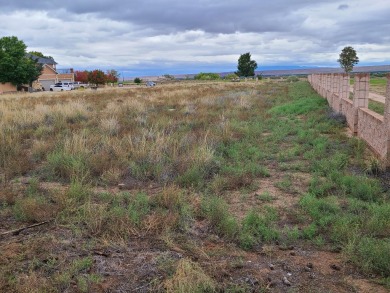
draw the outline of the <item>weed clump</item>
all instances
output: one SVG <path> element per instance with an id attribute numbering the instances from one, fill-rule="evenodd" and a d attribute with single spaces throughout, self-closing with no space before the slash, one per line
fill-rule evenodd
<path id="1" fill-rule="evenodd" d="M 210 278 L 197 263 L 195 263 L 188 259 L 180 259 L 177 265 L 176 271 L 173 276 L 173 277 L 165 281 L 165 287 L 167 292 L 174 293 L 187 293 L 216 292 L 217 287 L 215 281 Z"/>
<path id="2" fill-rule="evenodd" d="M 228 207 L 225 201 L 218 197 L 214 196 L 204 197 L 201 204 L 201 211 L 205 218 L 208 219 L 211 225 L 216 232 L 218 234 L 232 240 L 238 235 L 239 231 L 239 226 L 236 219 L 229 212 Z"/>

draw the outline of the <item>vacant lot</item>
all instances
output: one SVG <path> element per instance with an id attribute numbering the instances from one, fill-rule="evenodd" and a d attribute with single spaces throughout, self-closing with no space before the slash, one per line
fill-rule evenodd
<path id="1" fill-rule="evenodd" d="M 203 84 L 187 83 L 147 88 L 25 96 L 0 97 L 0 171 L 2 187 L 0 191 L 0 292 L 386 292 L 390 285 L 390 229 L 389 174 L 381 170 L 379 162 L 367 151 L 363 142 L 347 136 L 343 118 L 329 111 L 325 101 L 312 91 L 307 82 L 228 83 L 221 82 Z M 29 227 L 21 231 L 11 231 L 24 227 Z"/>

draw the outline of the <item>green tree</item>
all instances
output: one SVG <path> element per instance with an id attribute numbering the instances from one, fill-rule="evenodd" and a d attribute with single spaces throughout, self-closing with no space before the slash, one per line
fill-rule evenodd
<path id="1" fill-rule="evenodd" d="M 97 85 L 101 84 L 105 84 L 106 82 L 106 77 L 105 73 L 101 70 L 94 70 L 88 73 L 88 81 L 93 84 Z"/>
<path id="2" fill-rule="evenodd" d="M 337 61 L 340 63 L 341 68 L 343 68 L 346 73 L 350 73 L 353 69 L 354 65 L 356 65 L 359 61 L 359 57 L 358 59 L 357 54 L 353 47 L 349 46 L 346 46 L 341 52 Z"/>
<path id="3" fill-rule="evenodd" d="M 9 37 L 4 37 L 0 39 L 0 82 L 9 82 L 15 85 L 27 84 L 31 85 L 33 81 L 37 79 L 41 73 L 42 69 L 42 66 L 32 59 L 26 56 L 26 46 L 23 41 L 19 40 L 14 36 Z"/>
<path id="4" fill-rule="evenodd" d="M 134 83 L 139 84 L 141 84 L 142 80 L 140 78 L 136 77 L 134 80 Z"/>
<path id="5" fill-rule="evenodd" d="M 39 57 L 46 58 L 54 60 L 55 59 L 51 56 L 45 56 L 42 52 L 36 51 L 29 51 L 28 53 L 35 56 Z"/>
<path id="6" fill-rule="evenodd" d="M 202 72 L 200 73 L 196 75 L 195 75 L 194 79 L 197 80 L 216 80 L 220 79 L 220 75 L 216 73 L 204 73 Z"/>
<path id="7" fill-rule="evenodd" d="M 237 69 L 239 70 L 235 73 L 239 76 L 244 76 L 246 77 L 255 75 L 255 71 L 257 67 L 257 63 L 255 60 L 251 60 L 251 55 L 249 52 L 241 55 L 240 56 L 238 60 L 238 64 Z"/>
<path id="8" fill-rule="evenodd" d="M 32 87 L 32 83 L 36 80 L 38 79 L 41 74 L 43 69 L 43 65 L 39 63 L 31 58 L 29 58 L 27 62 L 26 70 L 26 74 L 28 77 L 28 82 L 27 82 L 31 88 Z"/>

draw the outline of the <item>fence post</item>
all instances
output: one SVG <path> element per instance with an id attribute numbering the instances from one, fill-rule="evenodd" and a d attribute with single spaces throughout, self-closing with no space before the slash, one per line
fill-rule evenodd
<path id="1" fill-rule="evenodd" d="M 327 74 L 327 97 L 326 95 L 328 102 L 328 104 L 331 105 L 331 100 L 332 94 L 331 89 L 332 91 L 332 74 Z"/>
<path id="2" fill-rule="evenodd" d="M 354 125 L 352 130 L 355 135 L 358 131 L 357 126 L 358 128 L 358 109 L 361 108 L 368 108 L 369 86 L 369 80 L 370 82 L 369 74 L 356 74 L 355 76 L 354 93 L 353 97 L 354 119 Z"/>
<path id="3" fill-rule="evenodd" d="M 333 74 L 332 77 L 332 82 L 333 86 L 332 91 L 332 102 L 331 106 L 334 111 L 339 112 L 339 95 L 340 79 L 338 74 Z"/>
<path id="4" fill-rule="evenodd" d="M 344 99 L 349 99 L 349 93 L 350 83 L 350 79 L 348 74 L 347 74 L 344 73 L 339 75 L 340 82 L 339 91 L 339 102 L 338 111 L 341 113 L 345 114 L 347 113 L 343 113 L 342 104 L 341 100 Z"/>
<path id="5" fill-rule="evenodd" d="M 326 89 L 326 84 L 325 75 L 321 75 L 321 90 L 320 95 L 325 98 L 326 98 L 326 92 L 325 87 Z"/>
<path id="6" fill-rule="evenodd" d="M 385 105 L 384 118 L 384 122 L 383 126 L 385 131 L 384 130 L 386 137 L 386 146 L 385 155 L 384 159 L 386 167 L 390 167 L 390 74 L 388 74 L 387 77 L 387 83 L 386 92 Z"/>

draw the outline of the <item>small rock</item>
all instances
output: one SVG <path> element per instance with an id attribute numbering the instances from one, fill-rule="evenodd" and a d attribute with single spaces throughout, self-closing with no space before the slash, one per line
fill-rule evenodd
<path id="1" fill-rule="evenodd" d="M 269 268 L 270 270 L 274 270 L 274 265 L 273 264 L 269 264 Z"/>
<path id="2" fill-rule="evenodd" d="M 313 268 L 313 265 L 310 261 L 309 264 L 308 262 L 306 266 L 311 269 Z"/>
<path id="3" fill-rule="evenodd" d="M 289 246 L 288 247 L 289 250 L 294 250 L 295 247 L 291 245 Z"/>
<path id="4" fill-rule="evenodd" d="M 330 266 L 333 270 L 340 271 L 341 269 L 341 267 L 339 265 L 333 264 Z"/>
<path id="5" fill-rule="evenodd" d="M 125 184 L 124 183 L 120 183 L 119 185 L 118 183 L 118 188 L 121 189 L 125 189 Z"/>
<path id="6" fill-rule="evenodd" d="M 245 282 L 251 285 L 252 286 L 258 285 L 258 283 L 259 283 L 257 279 L 247 278 L 245 278 Z"/>
<path id="7" fill-rule="evenodd" d="M 276 281 L 271 279 L 271 277 L 267 277 L 268 284 L 267 286 L 268 288 L 275 287 L 276 287 L 278 282 Z"/>
<path id="8" fill-rule="evenodd" d="M 291 252 L 290 253 L 291 256 L 295 256 L 297 254 L 293 251 Z"/>
<path id="9" fill-rule="evenodd" d="M 291 271 L 290 270 L 289 266 L 285 263 L 283 263 L 282 266 L 283 270 L 287 271 Z"/>
<path id="10" fill-rule="evenodd" d="M 287 286 L 291 286 L 292 285 L 290 281 L 285 277 L 283 277 L 282 280 L 283 284 L 285 284 Z"/>
<path id="11" fill-rule="evenodd" d="M 278 283 L 277 281 L 271 281 L 268 285 L 268 287 L 273 288 L 271 287 L 276 287 Z"/>
<path id="12" fill-rule="evenodd" d="M 304 269 L 306 272 L 310 272 L 312 269 L 307 266 L 305 266 Z"/>

